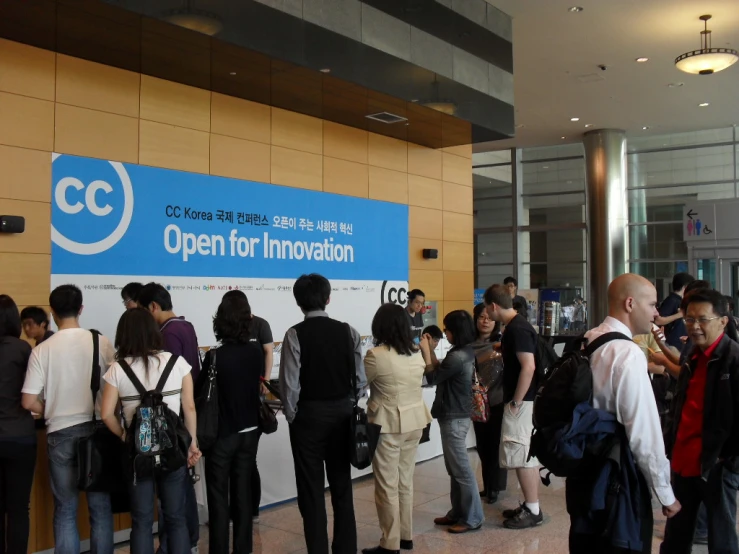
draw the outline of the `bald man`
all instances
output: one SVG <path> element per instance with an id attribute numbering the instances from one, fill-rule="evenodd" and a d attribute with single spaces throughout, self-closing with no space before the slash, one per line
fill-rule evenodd
<path id="1" fill-rule="evenodd" d="M 663 508 L 663 514 L 668 518 L 674 516 L 681 509 L 670 484 L 670 463 L 666 457 L 659 417 L 648 374 L 646 359 L 638 345 L 632 341 L 614 340 L 597 349 L 590 358 L 593 380 L 593 407 L 615 414 L 619 422 L 624 425 L 629 444 L 640 475 L 642 497 L 640 501 L 642 552 L 651 554 L 653 525 L 650 488 L 654 491 Z M 618 332 L 632 338 L 636 335 L 649 333 L 653 321 L 658 314 L 656 289 L 649 281 L 638 275 L 626 274 L 615 279 L 608 288 L 609 315 L 600 326 L 587 332 L 585 336 L 589 343 L 605 333 Z M 579 533 L 570 528 L 570 553 L 633 552 L 619 549 L 606 550 L 598 541 L 600 535 Z M 589 493 L 590 481 L 567 479 L 567 501 Z"/>

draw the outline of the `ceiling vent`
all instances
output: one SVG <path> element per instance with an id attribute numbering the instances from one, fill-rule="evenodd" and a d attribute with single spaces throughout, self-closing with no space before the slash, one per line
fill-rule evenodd
<path id="1" fill-rule="evenodd" d="M 367 115 L 365 117 L 372 120 L 387 124 L 391 124 L 403 122 L 407 121 L 407 118 L 388 112 L 381 112 L 373 114 Z"/>

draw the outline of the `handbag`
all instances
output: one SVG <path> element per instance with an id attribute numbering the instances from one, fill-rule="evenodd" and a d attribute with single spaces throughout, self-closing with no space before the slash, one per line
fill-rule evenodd
<path id="1" fill-rule="evenodd" d="M 370 466 L 378 443 L 381 430 L 380 425 L 369 422 L 365 410 L 358 405 L 359 396 L 356 379 L 356 366 L 354 354 L 354 343 L 350 326 L 345 324 L 348 334 L 348 340 L 350 357 L 351 383 L 354 394 L 354 403 L 350 427 L 351 437 L 350 445 L 351 449 L 350 456 L 351 465 L 360 470 L 364 469 Z"/>
<path id="2" fill-rule="evenodd" d="M 77 486 L 79 490 L 91 492 L 107 492 L 123 495 L 127 493 L 123 469 L 124 443 L 106 427 L 102 421 L 98 420 L 93 407 L 93 421 L 94 431 L 90 436 L 82 438 L 78 441 L 76 454 L 78 471 L 77 476 Z M 99 360 L 99 331 L 91 330 L 93 341 L 93 361 L 91 381 L 90 386 L 94 405 L 99 390 L 101 371 Z M 128 503 L 119 501 L 117 505 L 124 511 L 128 511 L 124 505 Z"/>
<path id="3" fill-rule="evenodd" d="M 266 434 L 270 434 L 276 432 L 278 428 L 278 423 L 275 409 L 274 411 L 266 401 L 262 400 L 260 403 L 258 414 L 258 428 L 261 433 Z"/>
<path id="4" fill-rule="evenodd" d="M 476 368 L 474 374 L 474 378 L 472 386 L 472 410 L 471 417 L 472 421 L 484 423 L 488 421 L 489 417 L 488 391 L 486 387 L 480 383 Z"/>
<path id="5" fill-rule="evenodd" d="M 214 348 L 209 351 L 210 364 L 209 365 L 207 381 L 200 391 L 196 401 L 197 423 L 197 435 L 198 445 L 201 450 L 205 451 L 213 447 L 218 437 L 219 413 L 219 406 L 217 380 L 216 357 L 217 348 Z"/>

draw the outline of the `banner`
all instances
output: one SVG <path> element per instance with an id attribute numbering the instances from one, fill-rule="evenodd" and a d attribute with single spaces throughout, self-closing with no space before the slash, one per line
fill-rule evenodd
<path id="1" fill-rule="evenodd" d="M 277 342 L 287 329 L 303 318 L 291 294 L 295 279 L 304 273 L 319 273 L 330 279 L 333 289 L 329 315 L 353 324 L 363 335 L 369 335 L 371 320 L 379 304 L 390 301 L 405 305 L 408 274 L 408 207 L 403 205 L 240 180 L 53 153 L 51 235 L 52 287 L 71 282 L 82 288 L 84 297 L 83 326 L 99 329 L 112 339 L 122 310 L 120 289 L 130 281 L 162 283 L 172 294 L 175 314 L 184 316 L 195 325 L 201 345 L 213 345 L 212 318 L 223 294 L 229 290 L 245 290 L 255 314 L 269 320 Z"/>

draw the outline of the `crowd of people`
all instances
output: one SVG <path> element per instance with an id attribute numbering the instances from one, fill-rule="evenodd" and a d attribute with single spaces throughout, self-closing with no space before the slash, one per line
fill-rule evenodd
<path id="1" fill-rule="evenodd" d="M 50 480 L 54 501 L 54 536 L 56 553 L 79 553 L 77 445 L 102 425 L 125 442 L 148 390 L 160 389 L 162 402 L 180 418 L 190 437 L 184 466 L 143 476 L 124 461 L 132 521 L 131 550 L 133 554 L 154 553 L 154 508 L 159 505 L 159 550 L 162 554 L 198 551 L 199 523 L 192 468 L 204 457 L 211 554 L 251 553 L 261 494 L 256 460 L 260 436 L 259 413 L 265 380 L 271 378 L 274 344 L 269 322 L 253 314 L 243 291 L 226 292 L 212 320 L 217 343 L 201 358 L 194 325 L 175 314 L 170 293 L 159 283 L 131 283 L 122 289 L 123 311 L 113 341 L 79 325 L 84 301 L 79 287 L 67 284 L 53 289 L 48 302 L 58 331 L 50 332 L 48 316 L 41 307 L 18 308 L 10 297 L 0 294 L 0 508 L 0 542 L 8 553 L 26 552 L 29 529 L 28 511 L 37 449 L 33 412 L 45 418 Z M 501 512 L 506 529 L 535 528 L 546 521 L 539 500 L 539 462 L 531 452 L 535 401 L 546 374 L 541 371 L 541 338 L 522 312 L 515 279 L 490 286 L 472 313 L 459 309 L 444 315 L 443 334 L 452 347 L 440 361 L 435 354 L 443 332 L 435 326 L 423 327 L 424 292 L 411 290 L 408 305 L 382 304 L 371 321 L 374 346 L 363 356 L 361 335 L 351 326 L 328 317 L 331 285 L 322 275 L 302 275 L 293 286 L 295 300 L 305 317 L 286 332 L 280 353 L 279 390 L 293 454 L 298 501 L 308 553 L 356 554 L 357 543 L 351 475 L 351 422 L 358 399 L 369 391 L 367 418 L 382 428 L 372 461 L 376 507 L 382 535 L 378 546 L 364 549 L 364 554 L 396 553 L 413 548 L 413 479 L 417 448 L 432 419 L 438 420 L 445 466 L 450 477 L 450 510 L 433 521 L 454 534 L 474 532 L 484 525 L 483 502 L 494 504 L 507 486 L 508 471 L 514 469 L 524 498 L 518 508 Z M 620 486 L 632 496 L 612 518 L 609 503 L 598 513 L 588 501 L 602 485 L 592 465 L 566 479 L 566 501 L 571 519 L 570 552 L 652 552 L 652 492 L 668 518 L 661 554 L 690 553 L 693 542 L 707 542 L 710 552 L 739 553 L 736 529 L 736 494 L 739 484 L 739 339 L 729 300 L 704 282 L 680 273 L 673 280 L 673 293 L 658 307 L 656 288 L 643 278 L 629 273 L 613 280 L 608 291 L 609 317 L 583 336 L 587 344 L 616 332 L 621 337 L 596 348 L 589 357 L 592 380 L 591 408 L 615 416 L 624 438 L 625 460 L 632 460 L 633 480 Z M 113 553 L 113 508 L 110 493 L 87 491 L 93 553 Z M 218 383 L 218 437 L 202 452 L 198 445 L 196 400 L 212 378 Z M 469 459 L 466 440 L 472 426 L 482 469 L 482 491 Z M 327 478 L 334 512 L 333 540 L 329 543 L 324 487 Z M 101 367 L 101 395 L 88 394 L 95 364 Z M 421 394 L 424 386 L 437 387 L 430 412 Z M 473 405 L 480 390 L 485 397 L 482 407 Z M 36 347 L 20 339 L 22 329 Z"/>

